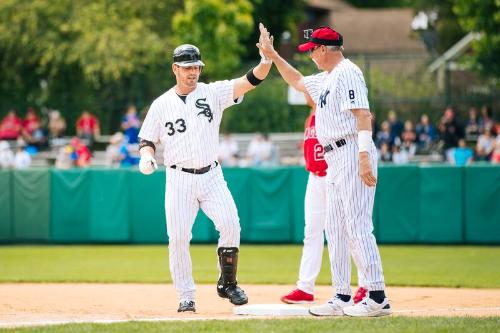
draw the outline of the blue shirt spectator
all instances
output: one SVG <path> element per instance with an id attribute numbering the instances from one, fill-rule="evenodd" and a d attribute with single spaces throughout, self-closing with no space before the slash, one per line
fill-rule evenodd
<path id="1" fill-rule="evenodd" d="M 454 164 L 457 166 L 463 166 L 467 165 L 471 163 L 473 159 L 473 151 L 470 147 L 466 147 L 465 140 L 460 138 L 459 143 L 459 147 L 454 148 Z"/>
<path id="2" fill-rule="evenodd" d="M 122 120 L 121 126 L 124 131 L 124 134 L 127 138 L 128 143 L 133 144 L 138 143 L 138 136 L 139 130 L 141 123 L 139 118 L 137 114 L 137 108 L 133 105 L 129 105 L 126 113 Z"/>

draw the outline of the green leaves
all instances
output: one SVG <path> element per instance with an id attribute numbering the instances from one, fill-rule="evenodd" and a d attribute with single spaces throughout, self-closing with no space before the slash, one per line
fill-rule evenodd
<path id="1" fill-rule="evenodd" d="M 248 0 L 185 0 L 183 10 L 179 10 L 173 18 L 174 42 L 178 45 L 188 43 L 198 46 L 202 54 L 202 58 L 206 65 L 204 72 L 212 79 L 227 78 L 240 64 L 240 57 L 245 51 L 241 43 L 250 33 L 254 27 L 252 15 L 252 6 Z"/>
<path id="2" fill-rule="evenodd" d="M 62 67 L 75 64 L 79 66 L 87 80 L 97 86 L 107 82 L 116 81 L 136 71 L 140 71 L 145 67 L 166 58 L 169 32 L 158 18 L 168 19 L 180 5 L 174 1 L 168 6 L 149 1 L 123 2 L 108 0 L 100 0 L 91 2 L 81 1 L 52 1 L 48 0 L 18 1 L 11 0 L 2 2 L 0 6 L 0 48 L 4 53 L 3 65 L 4 69 L 13 63 L 20 66 L 28 64 L 34 64 L 38 74 L 55 77 Z"/>
<path id="3" fill-rule="evenodd" d="M 471 57 L 472 62 L 479 71 L 486 76 L 497 78 L 500 76 L 500 65 L 498 61 L 498 54 L 500 54 L 500 0 L 454 0 L 453 12 L 458 16 L 460 25 L 467 31 L 473 31 L 482 33 L 481 39 L 477 41 L 473 44 L 474 53 Z"/>

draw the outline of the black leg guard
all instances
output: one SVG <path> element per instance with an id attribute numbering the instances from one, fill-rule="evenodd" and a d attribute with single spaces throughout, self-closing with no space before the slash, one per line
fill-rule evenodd
<path id="1" fill-rule="evenodd" d="M 242 289 L 237 286 L 237 280 L 236 280 L 238 256 L 239 249 L 235 247 L 222 247 L 218 249 L 219 262 L 221 273 L 217 285 L 217 292 L 220 297 L 229 299 L 232 304 L 241 305 L 248 303 L 248 298 Z"/>

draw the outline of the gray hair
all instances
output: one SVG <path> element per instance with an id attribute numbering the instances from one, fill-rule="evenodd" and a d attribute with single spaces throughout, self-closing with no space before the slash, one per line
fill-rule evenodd
<path id="1" fill-rule="evenodd" d="M 328 50 L 333 51 L 343 51 L 344 49 L 345 48 L 341 45 L 342 46 L 329 45 L 331 46 L 326 46 Z"/>

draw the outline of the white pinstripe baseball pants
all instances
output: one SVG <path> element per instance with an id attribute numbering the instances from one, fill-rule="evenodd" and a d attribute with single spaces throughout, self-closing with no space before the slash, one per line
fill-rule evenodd
<path id="1" fill-rule="evenodd" d="M 177 169 L 167 168 L 165 204 L 167 227 L 169 242 L 169 263 L 172 279 L 180 301 L 195 300 L 195 286 L 192 274 L 192 264 L 189 247 L 192 236 L 192 228 L 199 209 L 201 208 L 208 217 L 212 220 L 219 235 L 218 247 L 240 247 L 240 225 L 236 206 L 222 174 L 221 166 L 219 166 L 204 174 L 191 174 Z"/>
<path id="2" fill-rule="evenodd" d="M 328 165 L 333 167 L 328 169 L 327 202 L 327 213 L 326 234 L 328 242 L 334 288 L 336 293 L 350 295 L 351 264 L 349 247 L 358 270 L 365 279 L 363 283 L 368 290 L 385 290 L 384 278 L 381 261 L 373 230 L 372 212 L 374 204 L 375 188 L 366 186 L 362 181 L 359 175 L 359 155 L 357 142 L 354 137 L 346 139 L 347 144 L 339 148 L 335 147 L 331 152 L 324 155 Z M 377 152 L 373 143 L 370 153 L 371 164 L 375 177 L 377 174 Z"/>
<path id="3" fill-rule="evenodd" d="M 314 290 L 315 282 L 321 269 L 323 251 L 324 247 L 324 234 L 326 221 L 327 201 L 327 177 L 320 177 L 313 174 L 309 173 L 304 202 L 305 223 L 304 234 L 304 242 L 299 272 L 299 279 L 296 284 L 298 289 L 310 294 L 314 294 Z M 358 284 L 364 287 L 364 277 L 358 268 Z"/>

